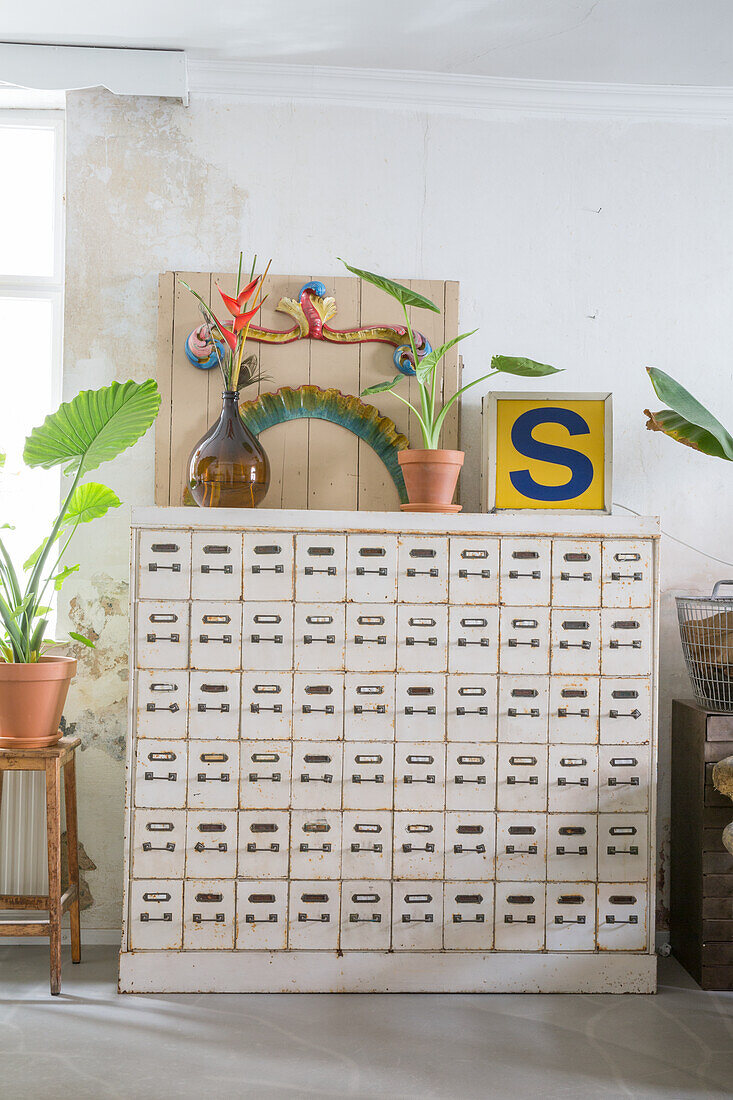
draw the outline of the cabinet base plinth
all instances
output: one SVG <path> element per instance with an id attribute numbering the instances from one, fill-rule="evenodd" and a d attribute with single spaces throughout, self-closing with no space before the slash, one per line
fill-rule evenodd
<path id="1" fill-rule="evenodd" d="M 567 993 L 655 993 L 657 985 L 657 956 L 620 952 L 584 955 L 579 953 L 506 953 L 454 952 L 446 953 L 352 952 L 342 955 L 325 951 L 270 952 L 234 951 L 149 951 L 120 953 L 120 993 Z"/>

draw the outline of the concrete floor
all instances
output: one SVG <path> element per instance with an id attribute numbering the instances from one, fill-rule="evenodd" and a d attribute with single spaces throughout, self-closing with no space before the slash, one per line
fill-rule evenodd
<path id="1" fill-rule="evenodd" d="M 13 1100 L 139 1098 L 143 1100 L 238 1100 L 242 1098 L 410 1098 L 450 1100 L 569 1100 L 729 1098 L 733 1095 L 733 994 L 702 993 L 673 959 L 660 960 L 660 991 L 657 996 L 399 995 L 344 996 L 311 995 L 119 996 L 116 992 L 116 951 L 110 947 L 88 947 L 81 966 L 72 966 L 65 947 L 62 996 L 49 997 L 47 948 L 39 946 L 0 947 L 0 1098 Z"/>

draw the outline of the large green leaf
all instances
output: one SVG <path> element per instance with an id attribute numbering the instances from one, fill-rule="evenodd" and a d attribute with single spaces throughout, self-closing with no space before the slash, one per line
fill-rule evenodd
<path id="1" fill-rule="evenodd" d="M 75 489 L 69 501 L 63 521 L 65 526 L 71 526 L 80 523 L 85 523 L 101 517 L 110 509 L 120 507 L 122 503 L 115 492 L 103 484 L 92 482 L 88 482 L 80 485 Z"/>
<path id="2" fill-rule="evenodd" d="M 478 330 L 471 330 L 471 331 L 457 336 L 446 343 L 434 349 L 423 358 L 418 360 L 416 367 L 416 374 L 419 381 L 424 381 L 452 347 L 466 338 L 474 334 Z"/>
<path id="3" fill-rule="evenodd" d="M 130 381 L 123 383 L 113 382 L 110 386 L 81 392 L 68 403 L 64 403 L 28 436 L 23 453 L 28 466 L 48 468 L 67 463 L 67 473 L 85 473 L 114 458 L 142 437 L 155 420 L 161 401 L 156 381 L 149 379 L 142 383 Z"/>
<path id="4" fill-rule="evenodd" d="M 440 308 L 424 296 L 386 277 L 361 269 L 352 266 L 347 263 L 342 258 L 338 257 L 348 270 L 361 279 L 384 291 L 395 299 L 403 306 L 413 306 L 430 310 L 440 314 Z"/>
<path id="5" fill-rule="evenodd" d="M 716 437 L 702 428 L 692 423 L 672 410 L 664 409 L 653 413 L 646 409 L 645 414 L 648 418 L 646 425 L 648 430 L 663 432 L 674 440 L 708 455 L 726 460 L 730 460 Z"/>
<path id="6" fill-rule="evenodd" d="M 386 381 L 376 384 L 361 391 L 361 396 L 372 395 L 390 391 L 405 377 L 399 374 L 390 381 Z"/>
<path id="7" fill-rule="evenodd" d="M 656 394 L 667 404 L 672 412 L 678 414 L 679 421 L 674 423 L 668 420 L 665 424 L 658 413 L 654 415 L 658 425 L 651 430 L 661 430 L 670 437 L 709 454 L 729 460 L 733 460 L 733 438 L 717 418 L 676 381 L 658 368 L 647 368 L 648 373 Z M 702 433 L 691 431 L 694 427 L 701 429 Z M 715 440 L 715 444 L 711 443 L 710 437 Z"/>
<path id="8" fill-rule="evenodd" d="M 558 368 L 521 357 L 494 355 L 491 361 L 492 368 L 500 372 L 525 377 L 539 377 L 561 372 L 564 368 Z"/>

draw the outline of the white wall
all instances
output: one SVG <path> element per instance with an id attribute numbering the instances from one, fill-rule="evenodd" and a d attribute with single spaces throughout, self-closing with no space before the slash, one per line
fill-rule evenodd
<path id="1" fill-rule="evenodd" d="M 616 427 L 615 499 L 643 513 L 660 514 L 665 530 L 733 563 L 730 468 L 644 431 L 643 407 L 658 407 L 643 368 L 655 364 L 677 375 L 733 425 L 731 310 L 733 298 L 732 127 L 675 122 L 501 118 L 479 120 L 354 106 L 258 105 L 231 99 L 194 96 L 190 108 L 159 100 L 118 100 L 105 93 L 73 93 L 68 102 L 68 239 L 65 394 L 127 376 L 141 379 L 156 372 L 157 273 L 169 269 L 225 270 L 233 267 L 240 247 L 273 257 L 274 270 L 309 270 L 325 280 L 341 271 L 335 256 L 398 277 L 457 279 L 461 285 L 461 327 L 481 329 L 464 347 L 466 377 L 484 374 L 491 353 L 523 354 L 567 369 L 551 381 L 556 389 L 614 391 Z M 80 536 L 83 575 L 71 604 L 76 623 L 93 624 L 101 639 L 73 690 L 67 713 L 86 743 L 81 770 L 82 840 L 99 870 L 88 876 L 96 902 L 87 923 L 102 928 L 118 921 L 121 877 L 126 638 L 127 515 L 120 514 Z M 666 853 L 670 699 L 690 694 L 676 634 L 673 593 L 707 591 L 714 579 L 733 572 L 667 540 L 663 543 L 661 849 Z M 151 503 L 153 497 L 153 435 L 103 473 L 127 503 Z M 478 508 L 479 392 L 466 401 L 464 497 L 467 508 Z"/>

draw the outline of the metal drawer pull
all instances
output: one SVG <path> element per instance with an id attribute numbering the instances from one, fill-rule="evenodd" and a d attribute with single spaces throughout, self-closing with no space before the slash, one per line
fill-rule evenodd
<path id="1" fill-rule="evenodd" d="M 376 843 L 373 845 L 364 845 L 357 843 L 353 843 L 349 846 L 352 853 L 367 852 L 382 853 L 383 849 L 383 845 L 380 843 Z"/>
<path id="2" fill-rule="evenodd" d="M 230 563 L 220 567 L 211 566 L 207 563 L 201 565 L 200 570 L 202 574 L 209 574 L 217 571 L 229 575 L 233 574 L 233 567 Z"/>
<path id="3" fill-rule="evenodd" d="M 526 641 L 520 641 L 515 638 L 508 638 L 508 648 L 516 648 L 520 646 L 528 646 L 532 648 L 540 648 L 540 639 L 536 638 Z"/>
<path id="4" fill-rule="evenodd" d="M 284 568 L 283 564 L 279 563 L 271 567 L 265 567 L 258 564 L 252 565 L 251 570 L 253 574 L 259 574 L 263 572 L 270 571 L 274 572 L 276 574 L 284 574 Z"/>
<path id="5" fill-rule="evenodd" d="M 406 646 L 412 646 L 416 644 L 426 644 L 430 646 L 437 646 L 438 642 L 437 637 L 431 637 L 424 639 L 416 639 L 409 635 L 406 639 Z"/>
<path id="6" fill-rule="evenodd" d="M 314 917 L 308 917 L 307 913 L 298 913 L 298 922 L 303 923 L 311 922 L 326 923 L 330 923 L 330 914 L 324 913 Z"/>
<path id="7" fill-rule="evenodd" d="M 372 782 L 376 784 L 384 784 L 384 774 L 378 774 L 372 777 L 363 778 L 360 774 L 352 774 L 352 782 L 358 784 Z"/>
<path id="8" fill-rule="evenodd" d="M 230 707 L 228 703 L 224 703 L 218 706 L 208 706 L 203 703 L 198 703 L 197 708 L 197 713 L 202 713 L 210 711 L 224 713 L 229 713 Z"/>
<path id="9" fill-rule="evenodd" d="M 250 712 L 254 714 L 258 714 L 262 712 L 270 712 L 278 714 L 283 712 L 282 704 L 275 704 L 269 708 L 256 703 L 250 703 Z"/>
<path id="10" fill-rule="evenodd" d="M 558 647 L 565 650 L 571 648 L 581 648 L 587 651 L 591 649 L 591 642 L 587 640 L 584 640 L 578 643 L 571 643 L 566 640 L 561 640 Z"/>
<path id="11" fill-rule="evenodd" d="M 166 775 L 157 775 L 150 771 L 146 771 L 144 774 L 144 781 L 153 781 L 160 780 L 174 782 L 177 780 L 177 772 L 170 772 Z"/>
<path id="12" fill-rule="evenodd" d="M 161 692 L 168 693 L 178 691 L 178 685 L 174 683 L 156 682 L 149 685 L 150 692 Z"/>
<path id="13" fill-rule="evenodd" d="M 316 642 L 320 642 L 328 644 L 335 644 L 336 639 L 334 634 L 329 634 L 323 637 L 316 637 L 307 633 L 304 637 L 304 644 L 308 645 Z"/>
<path id="14" fill-rule="evenodd" d="M 436 783 L 436 776 L 431 774 L 420 778 L 415 778 L 410 774 L 403 775 L 403 784 L 414 784 L 423 783 L 433 785 Z"/>
<path id="15" fill-rule="evenodd" d="M 357 576 L 363 576 L 369 574 L 377 575 L 381 577 L 385 577 L 388 575 L 388 571 L 387 567 L 379 567 L 375 569 L 367 569 L 362 566 L 357 566 L 355 572 Z"/>
<path id="16" fill-rule="evenodd" d="M 579 780 L 575 781 L 570 780 L 565 777 L 558 777 L 557 782 L 557 786 L 562 787 L 573 785 L 577 785 L 585 787 L 589 786 L 589 777 L 581 777 Z"/>
<path id="17" fill-rule="evenodd" d="M 633 776 L 627 781 L 621 781 L 614 777 L 609 777 L 608 780 L 607 785 L 613 787 L 626 785 L 633 786 L 639 786 L 639 777 Z"/>
<path id="18" fill-rule="evenodd" d="M 349 913 L 349 923 L 381 923 L 382 918 L 380 913 L 375 913 L 370 917 L 365 917 L 363 918 L 359 917 L 357 913 Z"/>
<path id="19" fill-rule="evenodd" d="M 621 712 L 615 709 L 609 709 L 609 718 L 616 719 L 620 717 L 630 717 L 635 720 L 641 717 L 641 712 L 636 708 L 630 712 Z"/>
<path id="20" fill-rule="evenodd" d="M 590 713 L 589 708 L 581 708 L 578 712 L 573 712 L 564 707 L 559 707 L 556 715 L 561 718 L 572 716 L 577 716 L 585 718 L 588 718 Z"/>
<path id="21" fill-rule="evenodd" d="M 489 637 L 484 637 L 480 639 L 470 640 L 459 636 L 457 643 L 459 648 L 471 645 L 477 645 L 483 647 L 489 647 L 491 643 Z"/>
<path id="22" fill-rule="evenodd" d="M 470 571 L 466 569 L 459 569 L 458 573 L 459 579 L 467 579 L 470 577 L 480 577 L 483 579 L 490 579 L 491 573 L 489 569 L 483 569 L 479 571 Z"/>
<path id="23" fill-rule="evenodd" d="M 205 773 L 197 773 L 197 781 L 202 783 L 207 782 L 219 782 L 228 783 L 230 780 L 230 773 L 222 773 L 218 776 L 210 776 Z"/>
<path id="24" fill-rule="evenodd" d="M 560 577 L 561 581 L 567 581 L 579 579 L 584 582 L 592 581 L 593 577 L 591 572 L 584 572 L 580 574 L 572 574 L 568 572 L 561 572 Z"/>
<path id="25" fill-rule="evenodd" d="M 524 919 L 517 918 L 512 914 L 506 914 L 504 917 L 504 922 L 508 924 L 517 923 L 536 924 L 536 918 L 534 914 L 530 914 Z"/>
<path id="26" fill-rule="evenodd" d="M 614 581 L 626 580 L 637 581 L 641 581 L 644 579 L 641 571 L 628 574 L 623 574 L 619 572 L 611 572 L 611 579 Z"/>
<path id="27" fill-rule="evenodd" d="M 224 634 L 220 637 L 210 636 L 202 633 L 199 637 L 199 642 L 202 644 L 207 644 L 210 642 L 220 642 L 223 644 L 232 644 L 232 636 L 229 634 Z"/>
<path id="28" fill-rule="evenodd" d="M 562 845 L 558 845 L 556 848 L 556 854 L 561 856 L 575 854 L 585 856 L 588 854 L 588 847 L 585 845 L 581 845 L 577 850 L 568 849 Z"/>
<path id="29" fill-rule="evenodd" d="M 575 918 L 565 918 L 560 915 L 556 915 L 554 919 L 555 925 L 570 925 L 575 924 L 582 925 L 586 925 L 586 916 L 581 914 Z"/>
<path id="30" fill-rule="evenodd" d="M 460 706 L 456 708 L 456 716 L 465 716 L 471 714 L 477 714 L 483 716 L 488 716 L 488 707 L 484 706 L 472 709 L 468 709 Z"/>
<path id="31" fill-rule="evenodd" d="M 638 916 L 634 914 L 629 916 L 628 920 L 619 920 L 613 915 L 608 915 L 604 918 L 607 924 L 618 926 L 619 925 L 638 925 Z"/>
<path id="32" fill-rule="evenodd" d="M 563 561 L 575 563 L 590 561 L 591 557 L 589 553 L 585 552 L 566 552 L 563 556 Z"/>
<path id="33" fill-rule="evenodd" d="M 167 641 L 173 643 L 178 643 L 180 640 L 180 635 L 177 633 L 173 633 L 168 636 L 164 636 L 153 633 L 149 633 L 145 636 L 148 643 L 154 643 L 160 641 Z"/>
<path id="34" fill-rule="evenodd" d="M 156 846 L 146 840 L 142 845 L 142 851 L 146 853 L 152 851 L 165 851 L 171 853 L 175 852 L 176 846 L 175 842 L 168 842 L 164 845 Z"/>
<path id="35" fill-rule="evenodd" d="M 628 648 L 642 649 L 642 644 L 641 640 L 634 640 L 629 643 L 621 643 L 616 639 L 612 639 L 609 644 L 609 649 Z"/>
<path id="36" fill-rule="evenodd" d="M 259 846 L 254 842 L 247 842 L 246 849 L 247 853 L 268 852 L 278 854 L 280 850 L 279 842 L 273 842 L 268 845 Z"/>
<path id="37" fill-rule="evenodd" d="M 333 781 L 333 776 L 330 774 L 325 774 L 322 776 L 311 776 L 307 773 L 302 773 L 300 777 L 300 783 L 319 782 L 323 782 L 329 784 Z"/>
<path id="38" fill-rule="evenodd" d="M 354 639 L 355 644 L 360 645 L 370 643 L 375 643 L 379 645 L 384 645 L 388 642 L 386 636 L 382 635 L 370 638 L 365 637 L 361 635 L 356 635 Z"/>
<path id="39" fill-rule="evenodd" d="M 154 562 L 150 562 L 148 565 L 148 572 L 154 573 L 159 571 L 168 570 L 174 573 L 181 573 L 181 567 L 180 563 L 176 562 L 169 565 L 164 565 Z"/>
<path id="40" fill-rule="evenodd" d="M 538 776 L 531 776 L 527 779 L 523 780 L 518 779 L 513 775 L 508 775 L 506 778 L 507 785 L 538 785 Z"/>
<path id="41" fill-rule="evenodd" d="M 320 713 L 328 715 L 333 715 L 335 712 L 335 708 L 333 704 L 328 704 L 323 708 L 315 708 L 308 704 L 302 704 L 301 710 L 303 714 Z"/>
<path id="42" fill-rule="evenodd" d="M 473 783 L 477 785 L 486 785 L 486 776 L 481 775 L 471 778 L 467 778 L 461 775 L 456 775 L 454 778 L 454 782 L 458 785 L 464 785 Z"/>
<path id="43" fill-rule="evenodd" d="M 408 578 L 413 578 L 419 575 L 429 576 L 436 579 L 439 575 L 439 571 L 436 566 L 426 570 L 418 570 L 412 567 L 406 569 L 406 574 Z"/>
<path id="44" fill-rule="evenodd" d="M 386 708 L 385 704 L 379 704 L 376 706 L 371 708 L 367 707 L 366 708 L 361 705 L 355 704 L 353 708 L 353 713 L 359 715 L 366 713 L 386 714 Z"/>
<path id="45" fill-rule="evenodd" d="M 258 634 L 251 634 L 250 639 L 253 644 L 259 644 L 262 642 L 269 642 L 275 644 L 283 644 L 283 635 L 277 634 L 271 637 L 265 637 Z"/>
<path id="46" fill-rule="evenodd" d="M 179 552 L 180 548 L 176 543 L 153 543 L 150 550 L 154 553 L 174 553 Z"/>
<path id="47" fill-rule="evenodd" d="M 614 554 L 614 560 L 618 562 L 635 562 L 641 560 L 641 554 L 636 552 L 632 553 L 628 552 L 623 553 L 618 553 Z"/>
<path id="48" fill-rule="evenodd" d="M 628 689 L 622 690 L 613 690 L 611 694 L 613 699 L 624 700 L 637 699 L 639 696 L 639 692 L 634 689 Z"/>
<path id="49" fill-rule="evenodd" d="M 437 708 L 432 705 L 425 708 L 417 708 L 410 706 L 405 706 L 404 711 L 405 715 L 410 716 L 422 713 L 435 716 L 437 713 Z"/>
<path id="50" fill-rule="evenodd" d="M 607 854 L 611 856 L 627 854 L 635 856 L 638 856 L 639 852 L 639 847 L 636 845 L 631 845 L 626 849 L 618 848 L 610 844 L 607 848 Z"/>
<path id="51" fill-rule="evenodd" d="M 250 771 L 248 778 L 249 782 L 260 782 L 265 781 L 280 782 L 282 778 L 281 773 L 276 772 L 271 775 L 264 775 Z"/>
<path id="52" fill-rule="evenodd" d="M 221 842 L 207 847 L 202 841 L 198 841 L 194 847 L 194 851 L 201 853 L 205 851 L 217 851 L 225 854 L 228 850 L 228 846 L 226 842 Z"/>
<path id="53" fill-rule="evenodd" d="M 158 706 L 151 702 L 146 703 L 146 712 L 151 713 L 151 712 L 166 711 L 173 713 L 177 713 L 180 709 L 178 704 L 174 702 L 166 706 Z"/>
<path id="54" fill-rule="evenodd" d="M 473 918 L 468 918 L 459 913 L 455 914 L 452 914 L 452 919 L 453 923 L 484 923 L 485 919 L 484 914 L 480 913 L 476 914 Z"/>
<path id="55" fill-rule="evenodd" d="M 312 566 L 305 566 L 304 570 L 305 576 L 312 576 L 316 574 L 325 574 L 329 576 L 337 576 L 337 570 L 335 566 L 328 566 L 327 568 L 317 569 Z"/>
<path id="56" fill-rule="evenodd" d="M 158 917 L 152 917 L 146 912 L 142 912 L 139 916 L 140 921 L 144 923 L 161 922 L 172 922 L 172 912 L 165 912 Z"/>
<path id="57" fill-rule="evenodd" d="M 433 923 L 433 914 L 427 914 L 422 918 L 418 918 L 409 914 L 402 914 L 401 919 L 403 923 Z"/>
<path id="58" fill-rule="evenodd" d="M 277 913 L 270 913 L 257 920 L 256 915 L 252 913 L 245 913 L 245 923 L 255 925 L 259 923 L 277 923 L 279 918 Z"/>
<path id="59" fill-rule="evenodd" d="M 282 548 L 278 545 L 256 545 L 253 552 L 257 555 L 274 555 L 282 552 Z"/>
<path id="60" fill-rule="evenodd" d="M 331 853 L 332 847 L 331 842 L 324 842 L 321 846 L 315 845 L 310 845 L 306 842 L 301 842 L 299 846 L 300 853 L 315 852 Z"/>
<path id="61" fill-rule="evenodd" d="M 541 579 L 541 570 L 536 570 L 526 573 L 521 573 L 516 570 L 509 570 L 509 579 L 519 579 L 523 577 L 534 579 Z"/>
<path id="62" fill-rule="evenodd" d="M 200 913 L 193 913 L 192 918 L 193 922 L 198 924 L 205 923 L 216 923 L 218 924 L 225 923 L 225 913 L 216 913 L 213 917 L 207 918 L 203 917 Z"/>
<path id="63" fill-rule="evenodd" d="M 505 848 L 506 854 L 527 854 L 536 855 L 538 850 L 537 845 L 535 844 L 530 844 L 526 849 L 518 848 L 513 844 L 508 844 Z"/>

